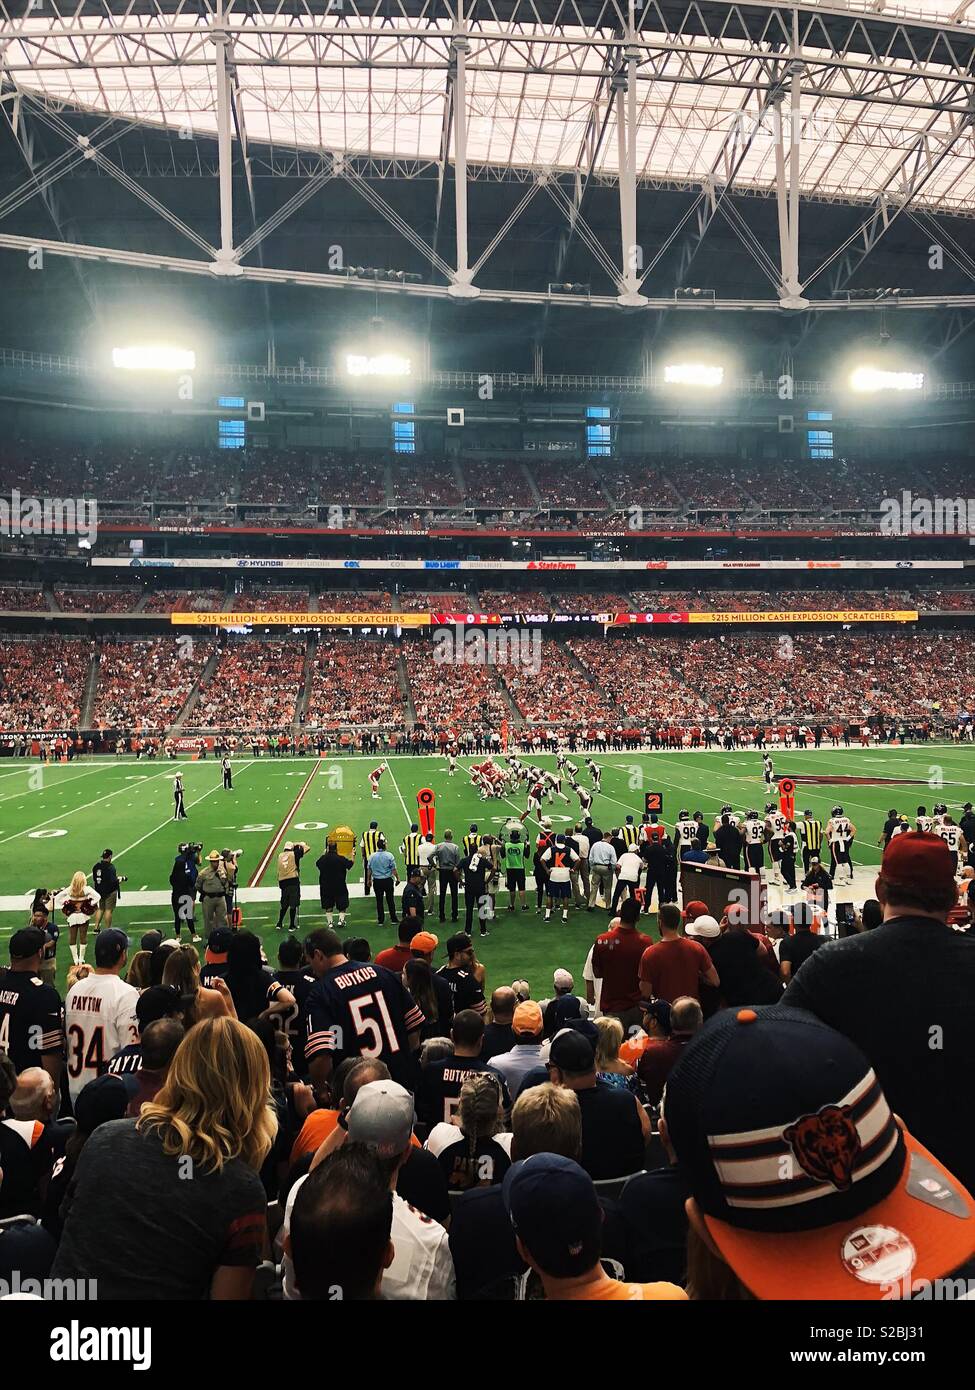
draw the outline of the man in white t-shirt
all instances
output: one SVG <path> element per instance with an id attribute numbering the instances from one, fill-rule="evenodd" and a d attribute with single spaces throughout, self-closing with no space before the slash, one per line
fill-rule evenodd
<path id="1" fill-rule="evenodd" d="M 456 1282 L 447 1233 L 442 1225 L 417 1211 L 395 1191 L 399 1169 L 410 1154 L 414 1117 L 413 1098 L 407 1090 L 391 1080 L 369 1082 L 360 1088 L 346 1118 L 348 1141 L 363 1143 L 375 1151 L 388 1173 L 393 1199 L 392 1233 L 393 1259 L 382 1275 L 381 1298 L 391 1300 L 443 1301 L 456 1299 Z M 282 1289 L 285 1300 L 300 1299 L 291 1258 L 285 1254 L 282 1270 Z M 306 1178 L 299 1179 L 290 1191 L 286 1207 L 283 1230 L 287 1237 L 296 1197 Z"/>
<path id="2" fill-rule="evenodd" d="M 69 1089 L 72 1103 L 86 1083 L 105 1072 L 112 1057 L 122 1048 L 140 1041 L 135 1011 L 140 992 L 120 978 L 127 962 L 128 938 L 121 929 L 111 928 L 99 932 L 95 942 L 95 966 L 92 973 L 72 987 L 65 998 L 65 1027 Z"/>
<path id="3" fill-rule="evenodd" d="M 636 895 L 644 865 L 642 858 L 632 845 L 619 857 L 615 870 L 617 879 L 609 912 L 615 914 L 620 901 L 628 897 Z"/>

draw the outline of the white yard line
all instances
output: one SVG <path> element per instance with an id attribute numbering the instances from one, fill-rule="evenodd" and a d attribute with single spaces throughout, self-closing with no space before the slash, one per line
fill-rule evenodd
<path id="1" fill-rule="evenodd" d="M 84 804 L 65 811 L 60 812 L 37 824 L 15 833 L 0 840 L 0 844 L 4 844 L 40 829 L 66 817 L 88 809 L 122 792 L 130 792 L 132 788 L 122 787 Z M 167 775 L 165 772 L 157 774 L 155 778 L 147 778 L 147 783 Z"/>
<path id="2" fill-rule="evenodd" d="M 114 861 L 117 862 L 124 854 L 128 853 L 143 843 L 153 835 L 168 826 L 180 824 L 170 815 L 166 820 L 114 855 Z M 216 783 L 206 792 L 188 804 L 190 808 L 198 804 L 218 790 L 222 790 L 222 782 Z M 253 759 L 234 768 L 234 773 L 241 772 L 253 764 Z"/>

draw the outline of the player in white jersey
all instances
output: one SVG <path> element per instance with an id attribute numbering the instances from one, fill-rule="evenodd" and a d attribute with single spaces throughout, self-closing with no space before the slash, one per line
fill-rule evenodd
<path id="1" fill-rule="evenodd" d="M 968 844 L 960 826 L 955 823 L 950 815 L 946 813 L 940 825 L 935 828 L 935 833 L 945 841 L 953 862 L 953 871 L 957 877 L 960 862 L 968 854 Z"/>
<path id="2" fill-rule="evenodd" d="M 740 826 L 740 817 L 733 810 L 730 804 L 724 804 L 719 813 L 714 820 L 712 829 L 714 833 L 722 826 L 722 817 L 727 815 L 730 824 L 736 827 Z"/>
<path id="3" fill-rule="evenodd" d="M 772 786 L 774 777 L 774 768 L 771 756 L 767 752 L 763 756 L 763 779 L 766 786 Z"/>
<path id="4" fill-rule="evenodd" d="M 678 814 L 678 819 L 675 827 L 674 842 L 679 857 L 682 851 L 696 848 L 699 842 L 698 825 L 691 817 L 688 809 L 681 809 Z"/>
<path id="5" fill-rule="evenodd" d="M 830 849 L 832 863 L 831 868 L 834 885 L 842 882 L 853 883 L 853 869 L 851 853 L 852 843 L 856 834 L 856 828 L 844 813 L 842 806 L 837 805 L 832 808 L 831 816 L 825 827 L 825 833 Z M 840 869 L 844 871 L 841 878 Z"/>
<path id="6" fill-rule="evenodd" d="M 925 805 L 917 806 L 916 829 L 919 833 L 933 833 L 934 822 L 934 818 L 927 814 Z"/>
<path id="7" fill-rule="evenodd" d="M 577 764 L 570 760 L 565 753 L 561 752 L 557 755 L 556 761 L 559 771 L 572 782 L 577 778 L 579 769 Z"/>
<path id="8" fill-rule="evenodd" d="M 774 835 L 781 835 L 784 831 L 788 819 L 776 808 L 775 804 L 770 802 L 765 804 L 765 825 L 768 832 L 768 838 Z"/>
<path id="9" fill-rule="evenodd" d="M 553 794 L 567 805 L 571 804 L 569 798 L 562 792 L 562 778 L 560 773 L 546 770 L 543 774 L 543 784 L 546 790 L 549 804 L 553 804 Z"/>
<path id="10" fill-rule="evenodd" d="M 70 989 L 65 1000 L 65 1027 L 69 1092 L 73 1103 L 86 1083 L 105 1072 L 112 1057 L 123 1047 L 138 1043 L 139 1035 L 135 1010 L 140 991 L 120 978 L 127 962 L 128 937 L 119 928 L 110 928 L 99 933 L 95 943 L 95 967 L 93 972 Z"/>
<path id="11" fill-rule="evenodd" d="M 601 789 L 601 782 L 602 770 L 590 757 L 585 760 L 586 767 L 591 777 L 593 791 L 598 793 Z"/>
<path id="12" fill-rule="evenodd" d="M 765 825 L 759 818 L 757 810 L 749 810 L 740 828 L 744 840 L 745 850 L 745 859 L 748 867 L 754 871 L 760 871 L 764 866 Z"/>
<path id="13" fill-rule="evenodd" d="M 572 788 L 578 798 L 580 805 L 580 809 L 583 815 L 588 814 L 592 807 L 593 803 L 593 797 L 592 793 L 581 787 L 578 782 L 572 782 Z"/>
<path id="14" fill-rule="evenodd" d="M 933 806 L 933 820 L 935 834 L 944 822 L 948 814 L 948 809 L 946 803 L 938 803 Z"/>
<path id="15" fill-rule="evenodd" d="M 379 790 L 380 780 L 382 776 L 388 769 L 387 764 L 383 761 L 379 766 L 369 773 L 369 780 L 371 791 L 371 795 L 373 799 L 379 799 Z"/>
<path id="16" fill-rule="evenodd" d="M 448 772 L 448 776 L 452 777 L 456 774 L 458 763 L 456 748 L 452 747 L 447 750 Z"/>

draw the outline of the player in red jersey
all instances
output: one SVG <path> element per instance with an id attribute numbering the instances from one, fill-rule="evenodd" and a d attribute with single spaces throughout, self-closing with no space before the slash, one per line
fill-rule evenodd
<path id="1" fill-rule="evenodd" d="M 520 817 L 522 823 L 532 814 L 537 815 L 541 808 L 544 786 L 542 780 L 534 780 L 529 784 L 528 793 L 528 805 Z"/>
<path id="2" fill-rule="evenodd" d="M 379 799 L 379 790 L 380 780 L 382 776 L 388 769 L 387 764 L 383 762 L 369 774 L 369 779 L 371 790 L 371 795 L 373 799 Z"/>

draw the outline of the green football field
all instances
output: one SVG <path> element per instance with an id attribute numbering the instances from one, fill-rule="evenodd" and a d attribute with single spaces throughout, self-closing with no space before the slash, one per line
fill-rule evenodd
<path id="1" fill-rule="evenodd" d="M 468 782 L 465 759 L 454 779 L 440 757 L 390 757 L 380 800 L 372 801 L 366 776 L 378 759 L 359 757 L 234 759 L 234 791 L 222 789 L 219 761 L 143 761 L 107 759 L 43 766 L 25 759 L 0 761 L 0 959 L 6 961 L 6 940 L 25 921 L 28 896 L 35 887 L 64 888 L 79 867 L 88 874 L 106 846 L 113 849 L 118 870 L 128 878 L 115 920 L 134 936 L 151 925 L 170 929 L 168 877 L 179 841 L 202 841 L 204 849 L 243 848 L 239 883 L 274 889 L 274 845 L 286 838 L 304 839 L 314 851 L 303 873 L 302 930 L 322 924 L 314 865 L 328 829 L 346 823 L 359 834 L 376 818 L 402 868 L 399 844 L 417 814 L 417 791 L 428 786 L 437 794 L 437 838 L 449 826 L 458 840 L 474 820 L 482 832 L 495 831 L 524 806 L 524 799 L 481 802 Z M 925 747 L 776 751 L 775 775 L 797 777 L 796 812 L 808 806 L 825 820 L 834 804 L 841 803 L 859 830 L 854 860 L 865 867 L 879 863 L 878 834 L 890 806 L 913 817 L 917 805 L 944 800 L 954 812 L 975 796 L 975 751 L 971 746 L 931 745 Z M 638 822 L 649 790 L 663 794 L 663 819 L 671 827 L 679 809 L 702 810 L 709 823 L 726 800 L 741 812 L 767 800 L 756 751 L 608 754 L 602 758 L 602 793 L 595 798 L 594 819 L 603 829 L 621 823 L 629 811 Z M 581 970 L 594 934 L 605 927 L 606 914 L 572 910 L 569 924 L 546 923 L 532 912 L 506 914 L 507 893 L 501 890 L 498 916 L 477 952 L 487 967 L 489 987 L 527 977 L 537 998 L 550 991 L 553 968 L 571 969 L 581 989 Z M 374 902 L 353 896 L 347 933 L 366 936 L 375 952 L 396 940 L 393 926 L 377 926 Z M 243 901 L 244 924 L 264 936 L 269 959 L 275 960 L 274 901 Z M 183 775 L 188 819 L 177 825 L 172 819 L 172 779 L 178 769 Z M 579 805 L 546 805 L 556 830 L 576 819 Z M 62 983 L 70 961 L 63 919 L 58 978 Z M 361 883 L 361 867 L 349 881 Z"/>

